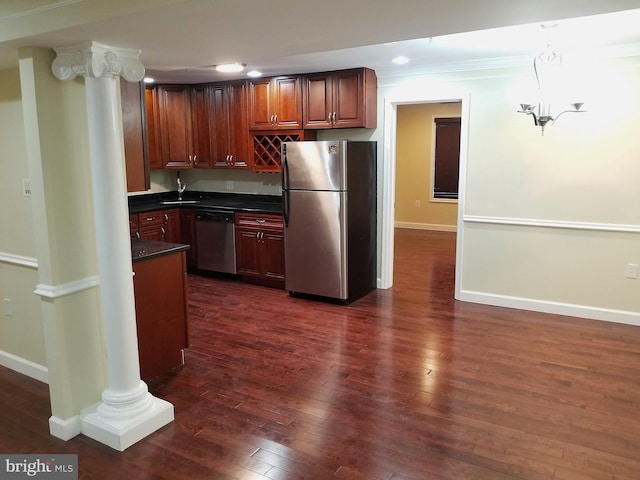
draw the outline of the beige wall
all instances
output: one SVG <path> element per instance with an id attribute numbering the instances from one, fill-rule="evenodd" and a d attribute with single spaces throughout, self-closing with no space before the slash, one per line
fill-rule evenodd
<path id="1" fill-rule="evenodd" d="M 443 230 L 451 231 L 455 229 L 457 221 L 457 201 L 445 201 L 432 199 L 431 191 L 432 187 L 434 140 L 434 117 L 459 117 L 461 113 L 461 103 L 423 103 L 421 104 L 400 105 L 397 110 L 396 145 L 396 183 L 395 206 L 395 221 L 397 227 Z M 419 202 L 420 206 L 415 205 Z"/>
<path id="2" fill-rule="evenodd" d="M 0 363 L 17 369 L 26 368 L 28 373 L 46 379 L 46 365 L 42 319 L 37 298 L 34 293 L 37 282 L 37 265 L 33 227 L 32 198 L 22 195 L 22 180 L 30 178 L 27 160 L 22 108 L 19 70 L 15 69 L 0 71 L 0 156 L 0 169 L 2 173 L 2 186 L 0 190 L 0 223 L 3 227 L 0 237 L 0 300 L 9 299 L 13 309 L 13 316 L 6 316 L 4 310 L 0 310 Z"/>

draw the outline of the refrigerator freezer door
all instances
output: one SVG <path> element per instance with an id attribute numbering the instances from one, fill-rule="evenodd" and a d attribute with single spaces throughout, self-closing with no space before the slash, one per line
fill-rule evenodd
<path id="1" fill-rule="evenodd" d="M 285 229 L 285 289 L 293 292 L 309 294 L 345 300 L 348 296 L 346 245 L 346 192 L 310 191 L 290 191 L 288 199 L 289 203 L 289 221 Z"/>
<path id="2" fill-rule="evenodd" d="M 283 189 L 308 190 L 346 190 L 346 141 L 304 141 L 302 142 L 288 142 L 283 147 Z"/>

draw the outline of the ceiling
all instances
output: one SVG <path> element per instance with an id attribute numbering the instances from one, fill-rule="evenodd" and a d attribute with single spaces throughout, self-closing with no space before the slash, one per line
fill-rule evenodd
<path id="1" fill-rule="evenodd" d="M 150 74 L 160 81 L 193 83 L 239 78 L 245 74 L 224 75 L 202 67 L 232 61 L 244 62 L 249 69 L 258 69 L 265 75 L 319 71 L 365 66 L 375 69 L 380 77 L 430 71 L 472 68 L 481 64 L 498 66 L 517 63 L 530 58 L 551 34 L 553 44 L 561 48 L 593 52 L 614 46 L 624 52 L 638 54 L 640 45 L 640 0 L 482 0 L 404 0 L 393 2 L 385 0 L 182 0 L 3 0 L 0 4 L 0 68 L 16 66 L 18 47 L 31 46 L 56 48 L 91 40 L 113 46 L 140 49 L 142 61 Z M 389 62 L 393 57 L 402 54 L 412 59 L 408 64 L 400 67 Z M 540 23 L 558 21 L 555 29 L 541 29 Z"/>

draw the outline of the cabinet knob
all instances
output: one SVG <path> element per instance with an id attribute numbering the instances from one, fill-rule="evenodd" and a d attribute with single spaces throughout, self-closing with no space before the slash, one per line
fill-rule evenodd
<path id="1" fill-rule="evenodd" d="M 197 155 L 194 155 L 193 158 L 194 165 L 197 165 Z"/>

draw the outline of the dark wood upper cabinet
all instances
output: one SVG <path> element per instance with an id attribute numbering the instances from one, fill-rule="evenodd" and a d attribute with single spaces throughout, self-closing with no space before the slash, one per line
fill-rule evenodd
<path id="1" fill-rule="evenodd" d="M 302 105 L 301 80 L 299 76 L 281 76 L 270 78 L 249 80 L 249 130 L 274 130 L 297 129 L 302 128 Z"/>
<path id="2" fill-rule="evenodd" d="M 310 74 L 303 76 L 303 120 L 305 129 L 350 128 L 377 128 L 377 80 L 374 70 L 364 68 L 347 70 Z"/>
<path id="3" fill-rule="evenodd" d="M 250 141 L 247 117 L 247 82 L 235 82 L 233 83 L 215 84 L 211 86 L 211 121 L 212 125 L 211 134 L 213 166 L 220 168 L 235 168 L 246 169 L 250 167 L 250 160 L 251 156 L 249 152 Z"/>
<path id="4" fill-rule="evenodd" d="M 159 121 L 159 126 L 161 142 L 161 151 L 164 168 L 191 168 L 193 164 L 193 153 L 191 111 L 191 87 L 187 85 L 160 85 L 158 89 Z"/>
<path id="5" fill-rule="evenodd" d="M 159 128 L 159 116 L 158 93 L 158 88 L 154 86 L 146 86 L 145 91 L 146 129 L 146 135 L 145 139 L 147 150 L 148 163 L 150 169 L 160 169 L 164 167 L 161 151 L 161 142 Z"/>
<path id="6" fill-rule="evenodd" d="M 207 85 L 195 85 L 191 87 L 191 112 L 192 134 L 192 153 L 191 151 L 192 166 L 196 168 L 211 168 L 213 162 L 210 131 L 211 129 L 210 87 Z"/>
<path id="7" fill-rule="evenodd" d="M 126 169 L 127 187 L 128 192 L 144 191 L 150 188 L 150 181 L 148 165 L 145 156 L 144 135 L 143 96 L 143 87 L 141 83 L 129 82 L 123 79 L 120 83 L 121 95 L 124 148 Z"/>

